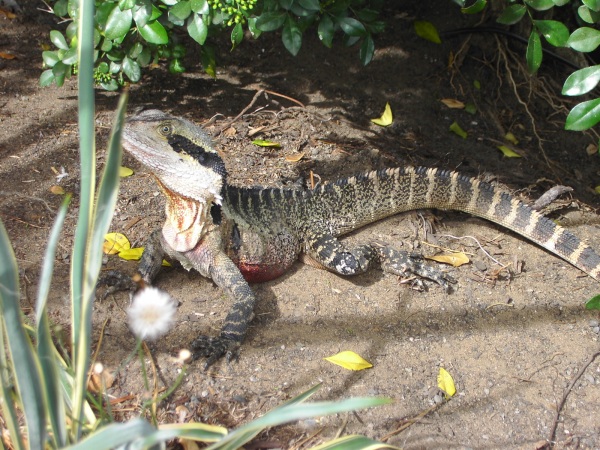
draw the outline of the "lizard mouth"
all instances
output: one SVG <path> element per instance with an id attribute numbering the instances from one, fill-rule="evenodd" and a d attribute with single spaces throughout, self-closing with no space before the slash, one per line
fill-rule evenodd
<path id="1" fill-rule="evenodd" d="M 166 214 L 166 219 L 162 229 L 163 236 L 167 244 L 174 250 L 178 252 L 186 252 L 196 247 L 206 233 L 212 228 L 213 224 L 212 217 L 210 211 L 212 202 L 207 198 L 204 202 L 184 197 L 172 191 L 157 180 L 165 196 L 166 200 L 165 210 Z"/>

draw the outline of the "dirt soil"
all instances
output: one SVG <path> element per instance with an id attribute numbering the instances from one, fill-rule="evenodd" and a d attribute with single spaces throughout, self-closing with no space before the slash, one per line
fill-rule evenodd
<path id="1" fill-rule="evenodd" d="M 459 282 L 451 294 L 428 282 L 424 292 L 379 271 L 347 279 L 298 263 L 288 274 L 274 281 L 253 286 L 259 298 L 257 313 L 237 362 L 216 364 L 207 373 L 194 361 L 180 387 L 158 409 L 160 421 L 197 420 L 235 428 L 318 383 L 323 384 L 316 398 L 333 400 L 352 396 L 379 395 L 394 399 L 390 406 L 293 424 L 261 434 L 254 447 L 306 448 L 340 434 L 360 433 L 408 449 L 437 448 L 539 448 L 551 434 L 560 402 L 568 391 L 555 434 L 556 448 L 600 448 L 600 358 L 583 367 L 599 350 L 598 313 L 584 310 L 584 302 L 600 291 L 598 283 L 560 259 L 492 223 L 460 213 L 434 211 L 402 214 L 349 236 L 353 241 L 379 240 L 432 255 L 439 246 L 468 252 L 473 262 L 450 272 Z M 357 48 L 325 49 L 314 35 L 306 35 L 299 57 L 290 57 L 277 36 L 265 36 L 230 53 L 227 42 L 221 43 L 219 74 L 215 81 L 201 72 L 197 50 L 190 50 L 187 75 L 171 77 L 160 67 L 147 71 L 141 83 L 130 90 L 130 109 L 157 108 L 203 123 L 218 115 L 207 127 L 225 159 L 232 183 L 281 185 L 313 174 L 324 181 L 375 168 L 414 164 L 454 169 L 505 185 L 523 199 L 534 199 L 556 183 L 574 187 L 551 216 L 596 246 L 600 223 L 594 211 L 600 204 L 593 188 L 600 184 L 599 153 L 588 154 L 586 147 L 597 142 L 595 135 L 562 131 L 568 104 L 558 94 L 569 69 L 551 59 L 532 80 L 519 69 L 525 50 L 520 44 L 489 34 L 462 34 L 436 45 L 417 38 L 412 27 L 414 19 L 427 19 L 443 31 L 474 25 L 477 18 L 464 16 L 450 3 L 438 9 L 425 2 L 401 1 L 387 7 L 388 30 L 378 38 L 375 58 L 367 68 L 359 65 Z M 27 0 L 14 20 L 0 14 L 0 52 L 12 54 L 16 59 L 0 59 L 0 215 L 12 241 L 20 268 L 24 312 L 31 313 L 42 254 L 61 197 L 50 192 L 56 184 L 75 194 L 57 259 L 51 302 L 52 319 L 68 327 L 69 261 L 77 211 L 79 178 L 75 79 L 60 88 L 40 88 L 41 51 L 57 18 L 39 10 L 44 4 Z M 181 369 L 173 357 L 199 334 L 216 334 L 231 304 L 210 280 L 174 267 L 161 272 L 156 284 L 180 301 L 176 328 L 148 347 L 159 371 L 159 388 L 173 383 Z M 134 246 L 142 246 L 146 235 L 162 224 L 163 200 L 147 171 L 126 154 L 123 162 L 136 173 L 123 180 L 111 230 L 126 234 Z M 136 344 L 127 324 L 128 295 L 116 294 L 94 305 L 94 343 L 104 334 L 97 359 L 114 372 L 129 356 Z M 135 359 L 121 368 L 109 395 L 123 400 L 113 407 L 120 420 L 136 415 L 144 392 L 139 362 Z M 97 91 L 98 164 L 103 166 L 105 141 L 117 101 L 116 94 Z M 353 373 L 322 359 L 343 350 L 354 350 L 372 363 L 374 368 Z M 445 403 L 435 381 L 440 366 L 451 372 L 457 386 L 457 396 Z M 515 135 L 523 158 L 505 158 L 497 148 L 508 131 Z M 368 120 L 379 116 L 388 101 L 396 115 L 392 126 L 383 129 Z M 244 116 L 229 124 L 262 88 L 300 101 L 305 107 L 277 95 L 260 96 Z M 475 115 L 443 105 L 441 98 L 456 99 L 476 106 Z M 135 272 L 136 263 L 107 256 L 105 267 Z M 278 141 L 282 148 L 261 148 L 250 144 L 256 138 Z M 448 131 L 454 120 L 469 134 L 466 140 Z M 433 224 L 433 232 L 424 233 L 423 224 Z"/>

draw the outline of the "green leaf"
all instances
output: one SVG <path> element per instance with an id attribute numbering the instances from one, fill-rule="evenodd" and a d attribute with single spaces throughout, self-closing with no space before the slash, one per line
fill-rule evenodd
<path id="1" fill-rule="evenodd" d="M 465 8 L 461 8 L 461 12 L 464 14 L 475 14 L 481 12 L 485 7 L 487 3 L 487 0 L 477 0 L 470 6 Z"/>
<path id="2" fill-rule="evenodd" d="M 187 28 L 189 34 L 199 45 L 204 45 L 208 34 L 208 27 L 204 21 L 202 15 L 198 14 L 195 14 L 189 18 Z"/>
<path id="3" fill-rule="evenodd" d="M 131 9 L 123 11 L 117 6 L 111 12 L 108 17 L 105 28 L 105 35 L 107 38 L 112 40 L 121 39 L 127 34 L 131 27 L 133 15 Z"/>
<path id="4" fill-rule="evenodd" d="M 415 31 L 418 36 L 426 40 L 437 44 L 441 44 L 441 40 L 437 30 L 435 26 L 431 22 L 425 21 L 414 21 L 414 27 Z"/>
<path id="5" fill-rule="evenodd" d="M 216 78 L 216 62 L 214 49 L 211 46 L 203 45 L 200 57 L 202 66 L 205 72 L 206 73 L 213 78 Z"/>
<path id="6" fill-rule="evenodd" d="M 520 21 L 525 14 L 527 10 L 526 6 L 521 4 L 513 4 L 504 9 L 500 16 L 498 17 L 497 22 L 503 24 L 508 25 L 512 25 Z"/>
<path id="7" fill-rule="evenodd" d="M 169 71 L 172 73 L 177 74 L 185 72 L 186 69 L 178 58 L 174 58 L 176 59 L 172 59 L 169 63 Z"/>
<path id="8" fill-rule="evenodd" d="M 370 34 L 366 36 L 361 45 L 359 53 L 359 57 L 361 62 L 365 66 L 370 63 L 373 57 L 375 48 L 373 39 Z"/>
<path id="9" fill-rule="evenodd" d="M 258 37 L 262 34 L 261 30 L 257 28 L 256 24 L 257 20 L 257 17 L 251 17 L 247 19 L 248 27 L 248 29 L 254 39 L 258 39 Z"/>
<path id="10" fill-rule="evenodd" d="M 63 55 L 62 62 L 67 65 L 72 65 L 78 62 L 78 54 L 77 47 L 74 47 L 70 49 Z"/>
<path id="11" fill-rule="evenodd" d="M 582 0 L 583 4 L 589 8 L 591 10 L 596 12 L 600 12 L 600 0 Z"/>
<path id="12" fill-rule="evenodd" d="M 338 22 L 339 25 L 344 32 L 346 34 L 350 36 L 356 37 L 360 37 L 365 36 L 367 32 L 363 24 L 359 21 L 353 18 L 349 17 L 342 17 Z"/>
<path id="13" fill-rule="evenodd" d="M 55 79 L 55 77 L 51 69 L 49 69 L 42 72 L 39 82 L 41 87 L 45 87 L 50 86 Z"/>
<path id="14" fill-rule="evenodd" d="M 232 30 L 231 34 L 232 50 L 243 41 L 243 31 L 242 24 L 238 22 Z"/>
<path id="15" fill-rule="evenodd" d="M 175 16 L 177 18 L 183 21 L 189 17 L 192 11 L 191 8 L 191 2 L 185 0 L 179 2 L 175 5 L 169 10 L 169 15 Z"/>
<path id="16" fill-rule="evenodd" d="M 600 295 L 596 295 L 586 303 L 586 309 L 591 310 L 600 310 Z"/>
<path id="17" fill-rule="evenodd" d="M 139 81 L 141 77 L 141 69 L 138 63 L 134 60 L 126 56 L 123 60 L 123 71 L 128 78 L 134 83 Z"/>
<path id="18" fill-rule="evenodd" d="M 42 54 L 42 58 L 45 65 L 49 67 L 53 67 L 55 64 L 61 60 L 58 55 L 56 51 L 44 51 Z"/>
<path id="19" fill-rule="evenodd" d="M 593 24 L 600 21 L 600 13 L 591 10 L 587 7 L 585 5 L 581 5 L 578 9 L 578 14 L 582 20 L 588 23 Z"/>
<path id="20" fill-rule="evenodd" d="M 535 30 L 531 32 L 528 42 L 528 45 L 526 51 L 526 59 L 529 72 L 533 74 L 538 70 L 541 64 L 543 55 L 542 50 L 541 41 L 540 37 Z"/>
<path id="21" fill-rule="evenodd" d="M 257 28 L 262 31 L 273 31 L 279 29 L 284 23 L 287 16 L 286 12 L 276 11 L 274 12 L 266 12 L 260 15 L 257 20 L 256 25 Z"/>
<path id="22" fill-rule="evenodd" d="M 299 0 L 298 2 L 301 7 L 308 11 L 320 11 L 321 8 L 319 0 Z"/>
<path id="23" fill-rule="evenodd" d="M 118 7 L 123 11 L 130 9 L 131 9 L 135 6 L 136 2 L 136 0 L 119 0 L 118 3 Z"/>
<path id="24" fill-rule="evenodd" d="M 67 0 L 58 0 L 54 5 L 52 9 L 54 14 L 59 17 L 63 17 L 67 15 L 68 11 L 67 7 L 68 3 Z"/>
<path id="25" fill-rule="evenodd" d="M 600 120 L 600 100 L 599 98 L 587 101 L 578 104 L 571 110 L 566 120 L 565 127 L 566 130 L 581 131 L 586 130 L 597 124 Z"/>
<path id="26" fill-rule="evenodd" d="M 272 141 L 258 139 L 252 141 L 252 144 L 263 147 L 271 147 L 280 148 L 282 144 Z"/>
<path id="27" fill-rule="evenodd" d="M 279 0 L 279 4 L 281 7 L 282 8 L 286 10 L 290 10 L 291 9 L 294 2 L 294 0 Z"/>
<path id="28" fill-rule="evenodd" d="M 161 25 L 158 21 L 148 22 L 145 26 L 137 28 L 140 34 L 147 42 L 152 44 L 161 45 L 168 43 L 168 36 L 166 31 L 162 24 Z"/>
<path id="29" fill-rule="evenodd" d="M 468 135 L 466 131 L 455 121 L 450 125 L 449 130 L 464 139 L 467 139 Z"/>
<path id="30" fill-rule="evenodd" d="M 191 8 L 194 13 L 201 14 L 208 14 L 210 11 L 209 5 L 207 0 L 191 0 Z"/>
<path id="31" fill-rule="evenodd" d="M 553 0 L 524 0 L 527 5 L 538 11 L 544 11 L 554 7 L 554 3 Z"/>
<path id="32" fill-rule="evenodd" d="M 582 52 L 590 52 L 596 49 L 600 44 L 600 31 L 589 27 L 581 27 L 574 31 L 569 38 L 567 44 L 575 50 Z"/>
<path id="33" fill-rule="evenodd" d="M 549 43 L 556 47 L 566 47 L 570 34 L 568 28 L 561 22 L 553 20 L 533 20 L 534 24 Z"/>
<path id="34" fill-rule="evenodd" d="M 67 50 L 70 48 L 65 39 L 62 33 L 56 30 L 52 30 L 51 32 L 50 30 L 50 39 L 53 44 L 58 48 L 62 50 Z"/>
<path id="35" fill-rule="evenodd" d="M 571 0 L 553 0 L 554 5 L 557 6 L 563 6 L 569 3 L 570 3 Z"/>
<path id="36" fill-rule="evenodd" d="M 302 33 L 294 19 L 290 15 L 284 25 L 282 32 L 282 39 L 283 43 L 286 48 L 292 55 L 296 56 L 301 48 L 302 40 Z"/>
<path id="37" fill-rule="evenodd" d="M 562 94 L 564 95 L 573 96 L 585 94 L 595 88 L 600 81 L 600 65 L 593 66 L 578 70 L 570 75 L 565 82 L 563 87 Z"/>
<path id="38" fill-rule="evenodd" d="M 320 40 L 327 47 L 331 49 L 335 30 L 334 25 L 332 19 L 327 15 L 323 15 L 319 23 L 317 32 Z"/>

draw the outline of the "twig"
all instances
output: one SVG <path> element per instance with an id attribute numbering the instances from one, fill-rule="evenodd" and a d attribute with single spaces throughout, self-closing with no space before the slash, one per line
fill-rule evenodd
<path id="1" fill-rule="evenodd" d="M 591 356 L 584 364 L 577 375 L 573 379 L 565 391 L 561 400 L 557 408 L 554 422 L 549 434 L 547 441 L 547 447 L 549 448 L 553 446 L 556 432 L 560 418 L 561 413 L 564 406 L 567 398 L 575 385 L 587 369 L 596 358 L 600 355 L 600 351 Z"/>
<path id="2" fill-rule="evenodd" d="M 551 204 L 556 198 L 564 193 L 573 191 L 573 188 L 566 186 L 560 185 L 556 185 L 548 190 L 537 199 L 531 207 L 532 209 L 536 210 L 540 210 Z"/>

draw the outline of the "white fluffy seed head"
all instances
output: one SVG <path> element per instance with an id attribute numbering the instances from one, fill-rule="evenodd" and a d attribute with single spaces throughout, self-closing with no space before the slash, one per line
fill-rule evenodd
<path id="1" fill-rule="evenodd" d="M 174 300 L 165 292 L 153 287 L 146 287 L 135 294 L 132 302 L 127 311 L 130 329 L 140 340 L 154 340 L 162 336 L 169 330 L 172 325 L 177 307 Z"/>

